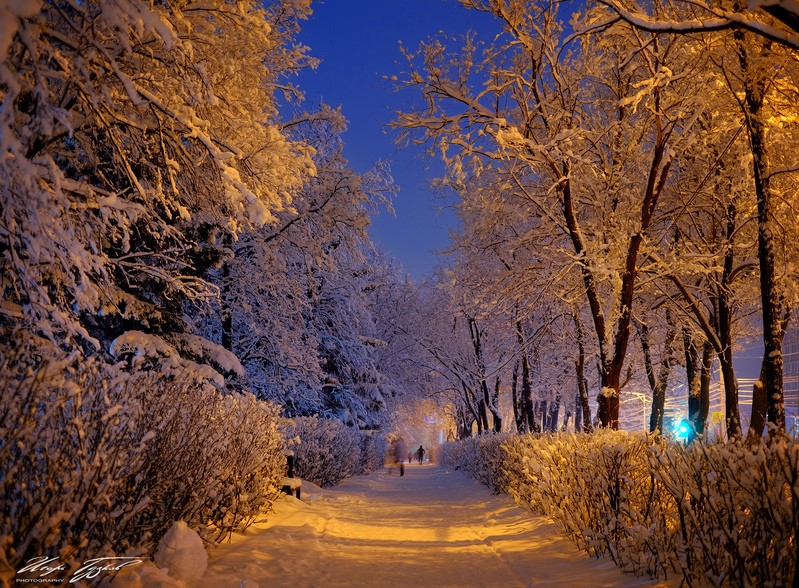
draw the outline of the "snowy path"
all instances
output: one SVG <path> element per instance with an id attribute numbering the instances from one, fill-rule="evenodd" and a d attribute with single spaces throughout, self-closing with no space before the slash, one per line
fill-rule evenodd
<path id="1" fill-rule="evenodd" d="M 288 496 L 279 501 L 268 522 L 254 525 L 244 536 L 236 536 L 231 544 L 219 546 L 212 551 L 208 570 L 199 586 L 204 588 L 351 587 L 528 587 L 615 587 L 666 586 L 622 574 L 611 562 L 592 560 L 559 535 L 556 526 L 515 506 L 508 496 L 492 496 L 487 490 L 463 474 L 432 466 L 409 466 L 404 477 L 384 471 L 345 481 L 335 489 L 320 489 L 304 482 L 302 502 Z"/>

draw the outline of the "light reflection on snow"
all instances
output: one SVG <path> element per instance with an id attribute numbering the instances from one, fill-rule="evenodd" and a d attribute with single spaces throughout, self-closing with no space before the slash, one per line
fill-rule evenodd
<path id="1" fill-rule="evenodd" d="M 244 536 L 236 536 L 231 545 L 218 547 L 211 553 L 209 571 L 200 587 L 238 588 L 245 579 L 247 587 L 312 586 L 326 587 L 349 586 L 412 586 L 416 588 L 454 586 L 553 586 L 668 586 L 624 575 L 608 561 L 591 560 L 559 535 L 555 524 L 515 507 L 508 496 L 495 496 L 463 474 L 428 465 L 406 467 L 406 476 L 389 475 L 386 471 L 345 481 L 337 488 L 323 489 L 304 483 L 303 502 L 289 496 L 282 499 L 268 522 L 257 525 Z"/>

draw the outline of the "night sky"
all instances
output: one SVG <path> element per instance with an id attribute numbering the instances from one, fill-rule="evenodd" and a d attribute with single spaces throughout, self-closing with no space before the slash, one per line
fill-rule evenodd
<path id="1" fill-rule="evenodd" d="M 375 242 L 403 265 L 412 278 L 417 279 L 430 273 L 437 260 L 434 252 L 448 245 L 448 229 L 453 226 L 454 217 L 445 206 L 445 199 L 429 190 L 429 180 L 443 173 L 439 161 L 429 161 L 417 146 L 398 151 L 394 141 L 395 135 L 387 126 L 396 110 L 405 106 L 417 98 L 411 91 L 396 93 L 391 83 L 384 79 L 405 70 L 399 44 L 415 49 L 421 41 L 440 31 L 458 35 L 475 28 L 483 37 L 491 34 L 492 21 L 489 16 L 465 10 L 454 0 L 321 0 L 313 2 L 314 14 L 304 25 L 298 41 L 311 48 L 311 54 L 323 61 L 317 70 L 303 73 L 298 82 L 305 91 L 308 108 L 321 101 L 335 107 L 341 106 L 348 123 L 348 131 L 344 137 L 346 156 L 353 170 L 362 173 L 370 169 L 376 160 L 389 160 L 400 191 L 395 201 L 396 219 L 383 210 L 373 221 L 370 232 Z"/>

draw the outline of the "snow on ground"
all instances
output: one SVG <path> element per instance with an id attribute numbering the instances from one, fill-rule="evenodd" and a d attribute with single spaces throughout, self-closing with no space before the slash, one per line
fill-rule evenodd
<path id="1" fill-rule="evenodd" d="M 384 471 L 345 481 L 334 489 L 322 489 L 303 481 L 301 501 L 289 496 L 282 498 L 266 522 L 257 523 L 244 534 L 235 536 L 231 543 L 213 548 L 206 573 L 201 580 L 191 583 L 199 588 L 358 587 L 529 587 L 610 587 L 673 586 L 623 574 L 608 560 L 593 560 L 560 535 L 554 524 L 518 508 L 508 496 L 495 496 L 466 475 L 435 466 L 406 466 L 404 477 Z"/>

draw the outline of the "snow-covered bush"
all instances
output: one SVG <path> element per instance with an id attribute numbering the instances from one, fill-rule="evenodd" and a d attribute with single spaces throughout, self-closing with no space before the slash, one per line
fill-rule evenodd
<path id="1" fill-rule="evenodd" d="M 362 441 L 362 462 L 361 473 L 365 474 L 379 469 L 383 467 L 385 463 L 388 446 L 387 442 L 383 437 L 376 435 L 372 435 L 364 434 Z"/>
<path id="2" fill-rule="evenodd" d="M 664 553 L 673 542 L 670 526 L 661 527 L 657 524 L 665 520 L 660 487 L 654 487 L 648 460 L 649 448 L 656 442 L 653 437 L 642 433 L 602 431 L 591 434 L 555 434 L 511 438 L 504 446 L 507 453 L 505 469 L 509 480 L 508 491 L 518 502 L 553 518 L 582 549 L 597 555 L 610 555 L 619 566 L 628 571 L 656 576 L 670 572 L 673 566 L 664 560 Z"/>
<path id="3" fill-rule="evenodd" d="M 0 559 L 14 568 L 18 563 L 44 553 L 67 562 L 80 562 L 84 556 L 145 554 L 151 550 L 175 520 L 184 520 L 208 539 L 218 539 L 248 524 L 256 514 L 268 510 L 278 495 L 278 484 L 285 466 L 275 407 L 244 394 L 226 394 L 187 375 L 139 371 L 129 372 L 75 352 L 68 356 L 39 342 L 30 345 L 20 341 L 15 349 L 4 345 L 0 351 L 0 381 L 5 389 L 0 406 L 0 489 L 4 506 L 0 515 Z"/>
<path id="4" fill-rule="evenodd" d="M 503 443 L 511 437 L 507 434 L 489 434 L 465 439 L 459 442 L 450 442 L 443 445 L 441 449 L 441 462 L 448 467 L 462 470 L 497 493 L 507 491 L 507 482 L 503 469 L 504 462 Z"/>
<path id="5" fill-rule="evenodd" d="M 676 538 L 677 556 L 676 561 L 690 585 L 779 586 L 794 585 L 799 577 L 799 570 L 795 570 L 797 551 L 797 530 L 799 526 L 799 444 L 784 438 L 778 438 L 752 447 L 745 443 L 711 444 L 696 443 L 685 448 L 672 445 L 655 448 L 650 455 L 654 476 L 665 489 L 671 500 L 680 531 Z"/>
<path id="6" fill-rule="evenodd" d="M 641 433 L 598 431 L 592 434 L 563 434 L 512 436 L 505 439 L 498 454 L 497 445 L 480 438 L 445 445 L 443 453 L 448 464 L 465 470 L 494 489 L 502 489 L 532 511 L 551 517 L 581 548 L 593 554 L 609 556 L 626 571 L 658 577 L 681 573 L 687 585 L 718 586 L 779 586 L 791 584 L 796 560 L 796 530 L 799 526 L 799 448 L 794 441 L 779 439 L 753 448 L 741 443 L 714 444 L 698 441 L 686 447 Z"/>
<path id="7" fill-rule="evenodd" d="M 321 486 L 334 486 L 347 477 L 368 472 L 383 465 L 383 456 L 377 457 L 377 453 L 380 449 L 380 441 L 369 440 L 356 428 L 345 425 L 341 420 L 313 417 L 299 417 L 285 420 L 283 429 L 285 438 L 299 438 L 299 443 L 294 447 L 296 475 Z"/>
<path id="8" fill-rule="evenodd" d="M 210 387 L 200 390 L 188 386 L 176 391 L 172 390 L 160 403 L 158 417 L 163 428 L 150 445 L 150 453 L 147 460 L 149 478 L 143 476 L 140 484 L 149 482 L 153 485 L 152 500 L 161 500 L 159 511 L 173 511 L 167 522 L 182 519 L 218 540 L 249 525 L 255 516 L 269 509 L 279 493 L 279 483 L 285 471 L 285 459 L 282 454 L 282 440 L 277 428 L 277 407 L 257 399 L 251 394 L 224 394 Z"/>

